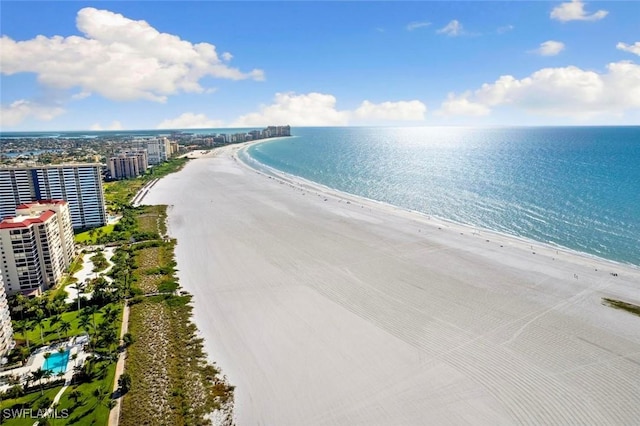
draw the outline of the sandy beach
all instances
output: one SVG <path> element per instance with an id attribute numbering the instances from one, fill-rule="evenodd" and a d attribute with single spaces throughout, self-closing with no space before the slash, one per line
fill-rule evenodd
<path id="1" fill-rule="evenodd" d="M 169 204 L 169 235 L 178 239 L 176 254 L 181 285 L 195 296 L 195 321 L 205 339 L 209 357 L 219 365 L 236 389 L 236 416 L 238 425 L 334 425 L 555 424 L 632 425 L 640 420 L 640 317 L 601 304 L 604 296 L 640 305 L 640 270 L 527 241 L 430 218 L 416 213 L 339 193 L 299 180 L 269 176 L 249 168 L 235 157 L 238 145 L 193 158 L 182 171 L 162 179 L 149 190 L 144 204 Z"/>

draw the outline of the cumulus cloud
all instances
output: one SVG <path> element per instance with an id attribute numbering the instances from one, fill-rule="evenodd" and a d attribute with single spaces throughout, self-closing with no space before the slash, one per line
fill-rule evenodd
<path id="1" fill-rule="evenodd" d="M 418 100 L 391 102 L 384 102 L 377 104 L 365 100 L 353 113 L 354 118 L 360 120 L 398 121 L 420 121 L 424 120 L 427 109 L 426 105 Z"/>
<path id="2" fill-rule="evenodd" d="M 14 102 L 7 106 L 3 105 L 0 108 L 0 128 L 4 128 L 14 126 L 26 119 L 32 117 L 45 121 L 49 121 L 55 117 L 66 112 L 62 107 L 55 105 L 47 105 L 27 100 L 21 99 Z"/>
<path id="3" fill-rule="evenodd" d="M 123 130 L 123 127 L 120 121 L 114 120 L 108 125 L 103 127 L 100 123 L 94 123 L 90 128 L 90 130 L 96 131 Z"/>
<path id="4" fill-rule="evenodd" d="M 47 37 L 40 35 L 27 41 L 16 41 L 7 36 L 1 36 L 0 45 L 1 73 L 9 75 L 24 72 L 36 73 L 39 83 L 57 89 L 80 88 L 81 93 L 96 93 L 114 101 L 145 99 L 164 103 L 168 96 L 182 92 L 201 93 L 206 90 L 198 83 L 205 76 L 224 79 L 239 80 L 245 79 L 264 80 L 264 72 L 258 69 L 243 72 L 226 64 L 231 58 L 230 54 L 224 53 L 219 58 L 214 45 L 207 43 L 191 43 L 171 34 L 160 32 L 144 21 L 131 19 L 113 12 L 88 7 L 79 10 L 75 23 L 84 36 L 59 36 Z"/>
<path id="5" fill-rule="evenodd" d="M 464 34 L 463 27 L 460 22 L 456 20 L 452 20 L 444 27 L 436 31 L 439 34 L 443 34 L 451 37 L 460 35 Z"/>
<path id="6" fill-rule="evenodd" d="M 238 118 L 233 125 L 238 127 L 261 126 L 272 124 L 286 123 L 295 126 L 342 126 L 348 124 L 349 111 L 340 111 L 336 109 L 336 98 L 332 95 L 312 92 L 307 94 L 283 93 L 276 93 L 273 104 L 260 107 L 260 111 L 244 115 Z"/>
<path id="7" fill-rule="evenodd" d="M 482 104 L 473 102 L 468 99 L 471 93 L 467 92 L 457 97 L 454 93 L 449 93 L 446 100 L 442 104 L 440 110 L 436 111 L 436 115 L 443 116 L 461 115 L 470 116 L 484 116 L 490 114 L 490 108 Z"/>
<path id="8" fill-rule="evenodd" d="M 557 41 L 549 40 L 541 43 L 539 48 L 534 50 L 533 52 L 538 54 L 542 56 L 554 56 L 559 54 L 565 47 L 564 43 Z"/>
<path id="9" fill-rule="evenodd" d="M 426 21 L 415 21 L 408 24 L 407 24 L 406 28 L 408 31 L 412 31 L 421 28 L 427 27 L 431 25 L 431 23 Z"/>
<path id="10" fill-rule="evenodd" d="M 593 13 L 589 13 L 584 10 L 584 3 L 580 0 L 572 0 L 572 1 L 561 4 L 553 9 L 550 14 L 551 19 L 557 20 L 563 22 L 578 20 L 583 21 L 596 21 L 602 19 L 608 15 L 608 11 L 604 10 L 599 10 Z"/>
<path id="11" fill-rule="evenodd" d="M 190 112 L 186 112 L 175 118 L 163 120 L 157 127 L 159 129 L 176 129 L 199 128 L 215 128 L 223 126 L 223 121 L 211 119 L 204 114 L 197 114 Z"/>
<path id="12" fill-rule="evenodd" d="M 422 121 L 427 110 L 426 105 L 418 100 L 375 103 L 365 100 L 354 110 L 339 110 L 336 106 L 337 100 L 333 95 L 320 93 L 297 94 L 293 93 L 276 93 L 273 104 L 260 106 L 260 111 L 241 116 L 233 123 L 233 127 L 246 127 L 285 123 L 297 126 L 346 126 L 352 121 L 370 124 L 393 121 Z"/>
<path id="13" fill-rule="evenodd" d="M 621 50 L 638 55 L 640 56 L 640 42 L 635 42 L 634 44 L 630 45 L 627 44 L 622 42 L 619 42 L 616 46 L 617 49 Z"/>
<path id="14" fill-rule="evenodd" d="M 542 69 L 520 80 L 510 75 L 502 76 L 494 82 L 483 84 L 478 90 L 466 92 L 461 95 L 450 94 L 441 107 L 440 114 L 476 115 L 489 113 L 492 107 L 507 105 L 534 113 L 553 116 L 586 119 L 600 115 L 620 115 L 629 110 L 636 110 L 640 108 L 640 65 L 627 61 L 623 61 L 608 64 L 605 72 L 599 73 L 595 71 L 581 69 L 574 66 Z"/>

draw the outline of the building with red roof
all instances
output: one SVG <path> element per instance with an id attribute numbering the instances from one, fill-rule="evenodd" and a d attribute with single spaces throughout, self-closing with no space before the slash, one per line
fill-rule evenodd
<path id="1" fill-rule="evenodd" d="M 5 292 L 9 295 L 19 293 L 32 295 L 40 293 L 56 285 L 73 259 L 74 252 L 73 233 L 68 205 L 64 200 L 42 200 L 37 202 L 22 204 L 16 208 L 16 216 L 3 219 L 0 223 L 0 268 L 2 272 Z"/>

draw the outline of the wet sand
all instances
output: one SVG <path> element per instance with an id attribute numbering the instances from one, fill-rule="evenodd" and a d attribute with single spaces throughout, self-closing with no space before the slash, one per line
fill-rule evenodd
<path id="1" fill-rule="evenodd" d="M 169 204 L 169 233 L 178 240 L 176 253 L 181 285 L 195 296 L 194 315 L 209 354 L 236 387 L 236 417 L 239 425 L 598 424 L 635 424 L 640 418 L 640 317 L 602 305 L 603 296 L 640 304 L 640 270 L 515 238 L 433 219 L 419 214 L 327 190 L 295 179 L 285 180 L 250 169 L 235 158 L 236 145 L 193 160 L 182 171 L 162 179 L 146 194 L 145 204 Z"/>

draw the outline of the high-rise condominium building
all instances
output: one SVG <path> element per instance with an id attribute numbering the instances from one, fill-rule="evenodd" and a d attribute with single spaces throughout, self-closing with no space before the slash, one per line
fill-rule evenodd
<path id="1" fill-rule="evenodd" d="M 4 357 L 12 348 L 14 346 L 12 325 L 10 315 L 10 310 L 7 301 L 4 289 L 2 276 L 0 273 L 0 357 Z"/>
<path id="2" fill-rule="evenodd" d="M 171 154 L 171 147 L 170 142 L 167 138 L 159 138 L 148 140 L 146 144 L 148 155 L 148 160 L 150 165 L 155 165 L 167 161 Z"/>
<path id="3" fill-rule="evenodd" d="M 56 213 L 56 220 L 58 225 L 61 238 L 62 249 L 64 258 L 65 268 L 74 260 L 75 252 L 74 234 L 70 212 L 68 203 L 63 200 L 41 200 L 30 203 L 22 204 L 15 209 L 18 216 L 32 216 L 51 210 Z"/>
<path id="4" fill-rule="evenodd" d="M 125 154 L 119 154 L 119 155 L 109 158 L 109 170 L 112 179 L 127 179 L 139 176 L 141 173 L 138 160 L 135 156 L 129 156 Z"/>
<path id="5" fill-rule="evenodd" d="M 102 226 L 106 224 L 106 212 L 100 164 L 71 164 L 16 168 L 0 168 L 0 219 L 16 215 L 15 209 L 18 205 L 42 199 L 61 199 L 68 202 L 73 228 L 79 229 Z"/>
<path id="6" fill-rule="evenodd" d="M 36 203 L 19 206 L 17 216 L 3 219 L 0 223 L 0 269 L 4 278 L 4 290 L 8 294 L 22 293 L 28 295 L 37 295 L 57 284 L 63 273 L 72 261 L 74 249 L 73 234 L 69 227 L 70 222 L 69 211 L 64 200 L 52 200 L 48 203 Z"/>

